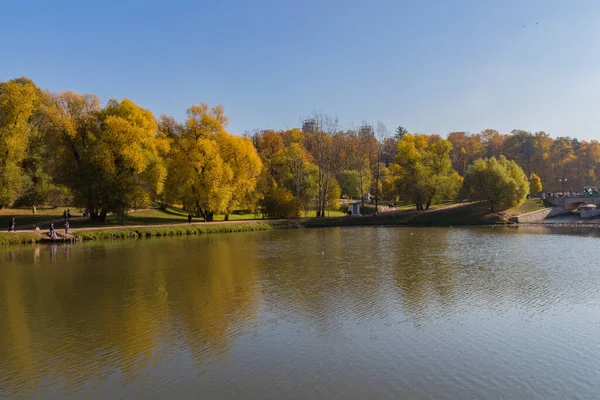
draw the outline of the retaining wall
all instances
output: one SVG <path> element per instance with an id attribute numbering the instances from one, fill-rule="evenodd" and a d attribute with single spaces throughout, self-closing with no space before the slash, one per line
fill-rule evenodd
<path id="1" fill-rule="evenodd" d="M 524 214 L 514 217 L 514 222 L 521 223 L 533 222 L 537 222 L 542 220 L 566 213 L 566 211 L 561 207 L 549 207 L 536 211 Z"/>
<path id="2" fill-rule="evenodd" d="M 600 215 L 600 209 L 598 209 L 596 205 L 587 205 L 580 208 L 580 215 L 582 219 L 586 219 L 593 218 L 599 215 Z"/>

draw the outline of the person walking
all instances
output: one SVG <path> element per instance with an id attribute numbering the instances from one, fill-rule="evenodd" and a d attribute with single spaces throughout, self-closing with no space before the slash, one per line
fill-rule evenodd
<path id="1" fill-rule="evenodd" d="M 67 212 L 67 221 L 69 221 L 71 217 L 70 209 L 67 209 L 66 214 Z"/>
<path id="2" fill-rule="evenodd" d="M 63 218 L 66 223 L 67 220 L 67 212 L 65 209 L 63 213 Z"/>
<path id="3" fill-rule="evenodd" d="M 16 230 L 16 221 L 14 217 L 13 217 L 10 222 L 9 227 L 9 232 L 15 232 Z"/>
<path id="4" fill-rule="evenodd" d="M 33 205 L 33 214 L 36 214 L 37 210 L 36 211 L 36 207 L 37 206 Z"/>

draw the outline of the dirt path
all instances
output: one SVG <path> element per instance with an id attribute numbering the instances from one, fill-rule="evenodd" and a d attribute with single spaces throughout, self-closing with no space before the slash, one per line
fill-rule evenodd
<path id="1" fill-rule="evenodd" d="M 55 226 L 55 230 L 56 229 L 64 228 L 64 223 L 65 221 L 63 217 L 51 220 L 40 221 L 36 223 L 32 223 L 24 225 L 18 225 L 15 227 L 17 231 L 26 231 L 24 232 L 34 231 L 32 228 L 33 226 L 42 228 L 40 227 L 44 226 L 47 230 L 51 223 L 57 224 L 61 224 L 59 226 Z M 85 217 L 71 217 L 69 220 L 70 222 L 75 221 L 85 221 L 89 220 L 89 217 Z M 151 210 L 152 209 L 139 209 L 137 210 L 131 210 L 127 213 L 132 213 Z M 112 213 L 107 214 L 112 216 Z M 70 228 L 71 231 L 75 228 Z M 100 227 L 103 228 L 104 226 Z"/>
<path id="2" fill-rule="evenodd" d="M 32 231 L 32 226 L 40 227 L 43 226 L 48 226 L 52 223 L 57 224 L 62 224 L 64 227 L 64 222 L 65 222 L 63 218 L 59 218 L 59 219 L 48 220 L 44 221 L 40 221 L 34 224 L 20 225 L 16 226 L 16 230 L 19 231 L 28 231 L 28 229 Z M 87 217 L 71 217 L 69 221 L 84 221 L 88 219 Z M 55 227 L 56 230 L 59 227 Z"/>

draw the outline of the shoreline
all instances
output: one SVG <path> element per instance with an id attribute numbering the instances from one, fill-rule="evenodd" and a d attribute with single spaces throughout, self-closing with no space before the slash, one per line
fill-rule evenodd
<path id="1" fill-rule="evenodd" d="M 0 232 L 0 246 L 37 243 L 50 244 L 72 242 L 100 240 L 131 239 L 158 237 L 181 236 L 226 233 L 262 231 L 285 229 L 305 229 L 343 227 L 366 227 L 370 226 L 405 227 L 449 227 L 488 226 L 495 225 L 500 226 L 515 225 L 502 223 L 479 223 L 475 224 L 464 221 L 466 223 L 444 223 L 440 220 L 433 224 L 430 220 L 420 223 L 409 217 L 414 214 L 408 214 L 409 218 L 405 215 L 389 215 L 350 217 L 329 217 L 324 219 L 310 218 L 279 220 L 254 220 L 236 221 L 198 222 L 193 223 L 140 225 L 75 228 L 71 228 L 71 236 L 65 240 L 62 235 L 56 240 L 48 239 L 46 231 L 34 231 Z"/>
<path id="2" fill-rule="evenodd" d="M 447 228 L 458 227 L 470 227 L 501 226 L 517 228 L 522 227 L 592 228 L 600 228 L 600 223 L 539 222 L 519 223 L 456 224 L 432 223 L 422 224 L 399 221 L 394 218 L 383 216 L 367 216 L 363 217 L 334 217 L 323 219 L 260 220 L 239 221 L 205 222 L 192 223 L 125 226 L 97 227 L 72 229 L 72 236 L 66 240 L 62 236 L 57 240 L 51 240 L 46 236 L 46 232 L 25 231 L 9 232 L 0 232 L 0 246 L 7 245 L 34 244 L 53 244 L 85 241 L 127 239 L 136 239 L 158 237 L 185 236 L 210 234 L 263 231 L 286 229 L 305 229 L 347 227 L 403 227 L 420 228 L 443 227 Z"/>
<path id="3" fill-rule="evenodd" d="M 519 223 L 514 225 L 521 226 L 530 226 L 553 227 L 560 227 L 579 228 L 577 227 L 586 228 L 600 228 L 600 222 L 592 222 L 588 223 L 584 222 L 580 223 L 581 222 L 568 222 L 535 222 Z"/>
<path id="4" fill-rule="evenodd" d="M 59 240 L 50 240 L 46 231 L 36 231 L 32 230 L 12 232 L 0 232 L 0 246 L 34 243 L 51 244 L 78 241 L 128 239 L 226 233 L 293 229 L 339 227 L 383 226 L 394 227 L 471 227 L 496 226 L 525 227 L 529 226 L 544 227 L 600 228 L 600 221 L 596 220 L 588 222 L 562 221 L 548 221 L 513 223 L 509 219 L 513 216 L 499 213 L 491 214 L 484 203 L 463 203 L 426 211 L 399 211 L 383 212 L 376 216 L 333 217 L 321 218 L 308 217 L 295 219 L 264 219 L 229 221 L 195 222 L 190 224 L 185 221 L 174 223 L 115 226 L 72 227 L 69 238 L 64 238 L 60 229 L 56 231 L 60 234 Z"/>

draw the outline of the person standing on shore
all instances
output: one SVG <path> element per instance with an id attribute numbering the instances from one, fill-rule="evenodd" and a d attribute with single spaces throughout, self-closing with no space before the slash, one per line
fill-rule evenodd
<path id="1" fill-rule="evenodd" d="M 69 233 L 69 228 L 70 226 L 68 221 L 66 222 L 65 223 L 65 237 L 68 237 Z"/>
<path id="2" fill-rule="evenodd" d="M 15 232 L 16 230 L 16 221 L 14 217 L 13 217 L 9 225 L 9 232 Z"/>
<path id="3" fill-rule="evenodd" d="M 49 235 L 51 239 L 54 239 L 56 234 L 55 232 L 54 225 L 52 222 L 50 225 L 49 231 Z"/>

